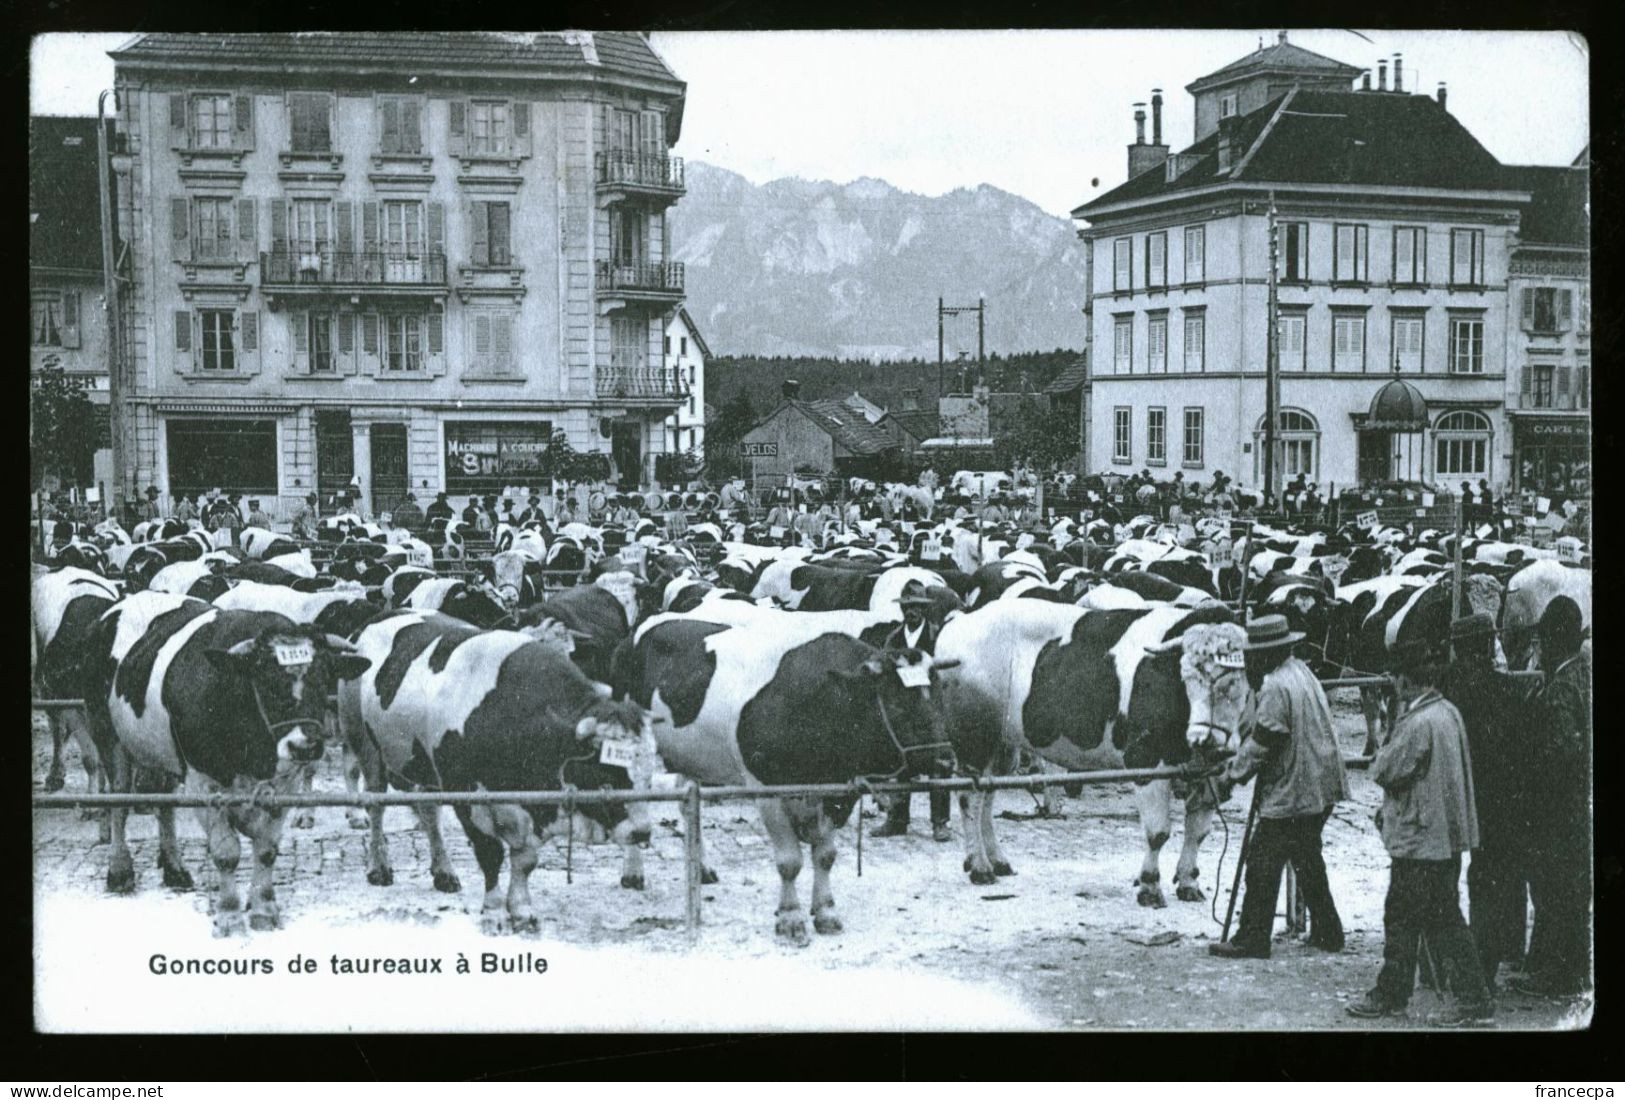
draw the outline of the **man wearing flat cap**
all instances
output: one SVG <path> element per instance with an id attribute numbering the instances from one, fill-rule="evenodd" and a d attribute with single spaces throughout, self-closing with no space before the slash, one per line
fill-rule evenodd
<path id="1" fill-rule="evenodd" d="M 1590 910 L 1592 902 L 1591 775 L 1592 738 L 1590 654 L 1584 648 L 1584 621 L 1579 605 L 1568 596 L 1558 595 L 1547 606 L 1537 628 L 1544 681 L 1533 700 L 1534 712 L 1527 726 L 1534 790 L 1531 838 L 1530 890 L 1535 909 L 1526 978 L 1508 983 L 1520 993 L 1563 998 L 1581 993 L 1590 985 Z"/>
<path id="2" fill-rule="evenodd" d="M 1345 1011 L 1361 1019 L 1404 1014 L 1413 990 L 1420 952 L 1426 947 L 1437 975 L 1440 968 L 1456 998 L 1455 1012 L 1438 1022 L 1451 1026 L 1493 1026 L 1495 1008 L 1471 934 L 1461 914 L 1458 888 L 1462 854 L 1478 846 L 1479 838 L 1469 749 L 1461 713 L 1438 691 L 1448 663 L 1448 622 L 1418 621 L 1412 637 L 1393 649 L 1391 656 L 1399 707 L 1392 733 L 1376 754 L 1369 773 L 1386 795 L 1377 822 L 1392 864 L 1384 911 L 1384 963 L 1373 989 Z"/>
<path id="3" fill-rule="evenodd" d="M 920 650 L 933 655 L 941 624 L 932 621 L 928 614 L 934 605 L 920 580 L 908 580 L 898 598 L 904 621 L 888 634 L 881 646 L 887 650 Z M 885 837 L 906 835 L 908 829 L 912 794 L 900 794 L 892 797 L 888 807 L 886 822 L 874 835 Z M 943 790 L 928 793 L 934 840 L 947 843 L 951 838 L 948 828 L 951 792 Z"/>
<path id="4" fill-rule="evenodd" d="M 1264 615 L 1247 624 L 1246 673 L 1256 699 L 1253 722 L 1240 749 L 1227 768 L 1227 777 L 1238 783 L 1258 774 L 1258 818 L 1248 850 L 1244 896 L 1238 930 L 1231 940 L 1209 945 L 1210 955 L 1233 958 L 1268 958 L 1281 872 L 1288 861 L 1295 868 L 1311 920 L 1310 946 L 1337 953 L 1344 948 L 1344 931 L 1330 888 L 1322 852 L 1322 830 L 1336 803 L 1350 796 L 1325 694 L 1313 672 L 1293 654 L 1292 646 L 1304 638 L 1303 632 L 1291 631 L 1284 615 Z"/>
<path id="5" fill-rule="evenodd" d="M 1488 986 L 1494 991 L 1498 968 L 1503 961 L 1517 965 L 1523 960 L 1528 903 L 1525 849 L 1530 825 L 1527 701 L 1513 679 L 1495 669 L 1495 621 L 1482 611 L 1454 621 L 1450 631 L 1452 659 L 1441 693 L 1462 715 L 1470 753 L 1479 838 L 1467 872 L 1468 918 Z"/>

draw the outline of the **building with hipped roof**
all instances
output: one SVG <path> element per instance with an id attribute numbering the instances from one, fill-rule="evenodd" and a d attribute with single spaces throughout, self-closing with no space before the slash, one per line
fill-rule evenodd
<path id="1" fill-rule="evenodd" d="M 1072 211 L 1088 250 L 1086 312 L 1091 327 L 1086 442 L 1087 472 L 1184 469 L 1187 481 L 1222 471 L 1250 489 L 1263 487 L 1271 209 L 1276 227 L 1283 481 L 1301 474 L 1322 486 L 1405 478 L 1455 486 L 1460 480 L 1511 482 L 1513 446 L 1506 409 L 1509 264 L 1532 199 L 1527 181 L 1516 179 L 1448 112 L 1446 89 L 1428 97 L 1404 90 L 1402 59 L 1395 55 L 1392 90 L 1382 61 L 1374 89 L 1369 73 L 1289 44 L 1283 31 L 1278 42 L 1188 85 L 1197 105 L 1194 141 L 1176 153 L 1161 144 L 1161 93 L 1152 98 L 1153 141 L 1146 143 L 1142 111 L 1125 183 Z M 1417 432 L 1401 433 L 1372 419 L 1372 401 L 1394 378 L 1405 381 L 1426 403 L 1426 422 Z"/>
<path id="2" fill-rule="evenodd" d="M 879 480 L 892 472 L 902 447 L 882 425 L 871 424 L 866 417 L 836 399 L 802 400 L 799 382 L 787 379 L 782 386 L 783 401 L 743 435 L 743 465 L 756 484 L 775 487 L 800 471 Z"/>

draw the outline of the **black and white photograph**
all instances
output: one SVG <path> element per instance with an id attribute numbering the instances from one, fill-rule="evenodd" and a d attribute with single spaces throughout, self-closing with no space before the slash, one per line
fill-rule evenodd
<path id="1" fill-rule="evenodd" d="M 59 32 L 35 36 L 29 54 L 28 197 L 33 1025 L 41 1034 L 817 1032 L 1577 1032 L 1593 1025 L 1591 43 L 1579 32 L 1272 28 L 1191 30 Z"/>

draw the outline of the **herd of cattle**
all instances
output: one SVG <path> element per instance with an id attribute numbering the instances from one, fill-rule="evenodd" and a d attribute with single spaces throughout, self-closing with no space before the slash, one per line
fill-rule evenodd
<path id="1" fill-rule="evenodd" d="M 1069 770 L 1190 764 L 1192 776 L 1241 733 L 1250 696 L 1243 669 L 1246 615 L 1278 610 L 1308 635 L 1301 650 L 1323 676 L 1385 667 L 1388 651 L 1451 614 L 1453 535 L 1391 528 L 1306 532 L 1204 519 L 1193 524 L 1061 522 L 1037 532 L 948 520 L 831 530 L 820 549 L 788 545 L 761 526 L 697 524 L 672 543 L 649 520 L 632 527 L 499 528 L 490 557 L 469 556 L 454 523 L 423 541 L 344 517 L 327 520 L 315 547 L 251 527 L 232 545 L 172 522 L 83 532 L 36 567 L 32 591 L 36 693 L 84 700 L 83 710 L 54 711 L 50 790 L 63 787 L 62 745 L 77 740 L 91 790 L 251 793 L 199 811 L 218 878 L 215 933 L 279 925 L 273 873 L 286 810 L 259 804 L 266 794 L 304 789 L 329 743 L 341 744 L 350 788 L 444 791 L 646 789 L 664 772 L 712 785 L 845 784 L 864 777 L 1007 774 L 1037 758 Z M 1467 539 L 1461 548 L 1467 601 L 1495 615 L 1508 664 L 1527 667 L 1541 610 L 1561 592 L 1590 614 L 1590 570 L 1522 545 Z M 806 845 L 813 861 L 811 924 L 821 934 L 842 929 L 829 882 L 837 830 L 853 814 L 854 798 L 759 800 L 782 885 L 775 930 L 794 943 L 809 940 L 797 884 Z M 485 880 L 482 924 L 488 932 L 537 928 L 528 882 L 553 805 L 454 806 Z M 1221 796 L 1212 783 L 1160 780 L 1136 785 L 1146 848 L 1136 890 L 1141 905 L 1164 905 L 1159 863 L 1176 800 L 1184 800 L 1184 845 L 1173 877 L 1179 900 L 1201 900 L 1196 857 Z M 983 885 L 1013 872 L 994 835 L 991 791 L 959 796 L 969 879 Z M 646 802 L 580 804 L 625 849 L 621 886 L 640 890 L 651 821 Z M 903 616 L 899 598 L 910 581 L 923 588 L 941 625 L 933 652 L 882 647 Z M 135 889 L 123 808 L 102 820 L 111 892 Z M 432 807 L 419 807 L 435 890 L 461 891 Z M 351 826 L 370 829 L 369 883 L 390 886 L 393 876 L 377 807 L 348 813 Z M 189 888 L 170 809 L 158 809 L 159 867 L 166 887 Z M 247 908 L 237 889 L 242 834 L 253 848 Z"/>

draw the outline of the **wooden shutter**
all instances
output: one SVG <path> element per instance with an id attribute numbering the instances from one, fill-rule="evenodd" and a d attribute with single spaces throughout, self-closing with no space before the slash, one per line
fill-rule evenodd
<path id="1" fill-rule="evenodd" d="M 474 365 L 477 370 L 486 370 L 491 368 L 491 349 L 492 339 L 490 314 L 481 313 L 475 315 L 473 319 Z"/>
<path id="2" fill-rule="evenodd" d="M 238 94 L 233 97 L 233 132 L 234 148 L 241 150 L 253 149 L 254 145 L 254 117 L 252 96 L 247 94 Z"/>
<path id="3" fill-rule="evenodd" d="M 437 310 L 432 310 L 428 315 L 427 323 L 428 331 L 428 353 L 435 355 L 443 354 L 444 347 L 444 314 Z"/>
<path id="4" fill-rule="evenodd" d="M 440 201 L 432 201 L 427 204 L 427 250 L 432 263 L 440 263 L 445 251 L 445 204 Z M 438 279 L 440 271 L 434 270 L 429 273 Z"/>
<path id="5" fill-rule="evenodd" d="M 272 200 L 270 204 L 271 222 L 271 244 L 273 254 L 286 254 L 288 250 L 287 228 L 288 214 L 288 208 L 285 202 L 278 200 Z"/>
<path id="6" fill-rule="evenodd" d="M 62 291 L 62 322 L 60 330 L 61 345 L 65 348 L 78 348 L 81 342 L 80 335 L 80 291 L 71 289 Z"/>
<path id="7" fill-rule="evenodd" d="M 171 198 L 171 221 L 173 257 L 177 259 L 191 259 L 191 251 L 188 246 L 189 234 L 190 209 L 188 200 L 183 197 Z"/>
<path id="8" fill-rule="evenodd" d="M 253 262 L 257 257 L 257 214 L 255 200 L 251 198 L 239 198 L 235 205 L 237 249 L 239 262 Z"/>
<path id="9" fill-rule="evenodd" d="M 1565 331 L 1569 329 L 1572 316 L 1573 302 L 1573 295 L 1571 289 L 1558 289 L 1555 294 L 1556 299 L 1555 310 L 1556 327 L 1558 331 Z"/>
<path id="10" fill-rule="evenodd" d="M 646 110 L 641 113 L 641 136 L 643 148 L 639 150 L 650 157 L 659 157 L 665 153 L 665 144 L 663 130 L 663 116 L 660 111 Z"/>
<path id="11" fill-rule="evenodd" d="M 348 312 L 341 312 L 336 317 L 338 351 L 343 354 L 348 355 L 354 351 L 354 328 L 355 314 Z"/>
<path id="12" fill-rule="evenodd" d="M 172 146 L 185 147 L 189 145 L 187 126 L 187 96 L 183 93 L 171 93 L 169 97 L 171 137 Z"/>
<path id="13" fill-rule="evenodd" d="M 512 367 L 512 316 L 505 313 L 493 315 L 491 319 L 492 329 L 492 355 L 496 369 L 506 371 Z"/>
<path id="14" fill-rule="evenodd" d="M 383 98 L 379 104 L 381 128 L 380 139 L 380 151 L 386 154 L 402 153 L 401 102 L 390 98 Z"/>
<path id="15" fill-rule="evenodd" d="M 1520 371 L 1521 380 L 1520 384 L 1521 408 L 1532 408 L 1532 383 L 1533 367 L 1527 364 Z"/>
<path id="16" fill-rule="evenodd" d="M 257 311 L 248 310 L 241 313 L 241 330 L 242 350 L 247 353 L 258 352 L 258 342 L 259 316 Z"/>
<path id="17" fill-rule="evenodd" d="M 303 311 L 297 311 L 290 314 L 290 322 L 294 331 L 294 349 L 296 354 L 302 355 L 308 352 L 309 346 L 309 314 Z"/>
<path id="18" fill-rule="evenodd" d="M 376 254 L 380 249 L 380 204 L 368 201 L 361 204 L 362 220 L 362 251 Z"/>
<path id="19" fill-rule="evenodd" d="M 1535 296 L 1535 289 L 1525 287 L 1522 291 L 1522 318 L 1521 327 L 1527 331 L 1532 330 L 1534 326 Z"/>
<path id="20" fill-rule="evenodd" d="M 362 316 L 362 340 L 363 350 L 369 355 L 377 355 L 379 348 L 379 316 L 375 313 L 367 313 Z"/>
<path id="21" fill-rule="evenodd" d="M 422 153 L 422 139 L 419 101 L 414 98 L 400 101 L 400 130 L 401 152 L 412 154 Z"/>
<path id="22" fill-rule="evenodd" d="M 177 309 L 174 313 L 174 344 L 176 352 L 190 353 L 192 349 L 192 324 L 190 311 Z"/>
<path id="23" fill-rule="evenodd" d="M 494 202 L 487 205 L 489 221 L 489 242 L 490 260 L 491 264 L 506 265 L 511 263 L 510 230 L 510 205 L 505 202 Z"/>
<path id="24" fill-rule="evenodd" d="M 1570 395 L 1571 391 L 1571 379 L 1573 372 L 1573 368 L 1568 366 L 1559 366 L 1556 371 L 1555 408 L 1572 408 Z"/>
<path id="25" fill-rule="evenodd" d="M 511 106 L 511 116 L 514 138 L 514 149 L 517 156 L 529 156 L 532 151 L 531 122 L 531 104 L 527 101 L 514 101 Z"/>
<path id="26" fill-rule="evenodd" d="M 481 202 L 473 202 L 472 210 L 473 263 L 482 266 L 490 265 L 490 238 L 487 212 L 492 204 Z"/>
<path id="27" fill-rule="evenodd" d="M 466 146 L 466 127 L 467 101 L 460 99 L 450 99 L 448 103 L 448 153 L 453 156 L 463 156 Z"/>

